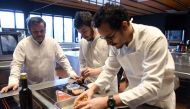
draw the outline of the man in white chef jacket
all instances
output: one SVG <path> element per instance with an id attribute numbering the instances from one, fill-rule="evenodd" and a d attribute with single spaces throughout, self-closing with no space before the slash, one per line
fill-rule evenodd
<path id="1" fill-rule="evenodd" d="M 139 24 L 131 23 L 126 9 L 121 6 L 110 4 L 104 4 L 96 13 L 93 20 L 95 26 L 98 30 L 103 39 L 105 39 L 110 46 L 111 44 L 109 56 L 103 69 L 95 83 L 90 89 L 83 93 L 76 99 L 75 104 L 79 101 L 85 96 L 88 96 L 88 100 L 80 103 L 75 106 L 75 109 L 100 109 L 109 108 L 113 109 L 117 106 L 127 106 L 130 108 L 137 108 L 141 105 L 147 105 L 153 109 L 161 108 L 164 109 L 175 109 L 176 104 L 174 88 L 174 62 L 172 57 L 168 49 L 168 45 L 167 40 L 163 33 L 157 28 L 152 26 L 148 26 Z M 91 98 L 96 91 L 103 90 L 107 84 L 110 84 L 117 72 L 116 72 L 121 66 L 126 73 L 129 83 L 129 85 L 125 91 L 117 94 L 104 97 Z M 147 107 L 143 109 L 148 109 Z"/>
<path id="2" fill-rule="evenodd" d="M 73 70 L 68 60 L 59 44 L 53 39 L 49 36 L 45 36 L 46 30 L 46 24 L 44 20 L 40 17 L 33 17 L 31 18 L 30 18 L 27 25 L 29 30 L 31 34 L 31 36 L 25 38 L 20 41 L 17 46 L 13 54 L 13 60 L 11 64 L 11 68 L 10 73 L 8 86 L 4 87 L 1 91 L 2 94 L 2 92 L 6 92 L 10 89 L 16 90 L 18 88 L 20 75 L 21 74 L 23 65 L 24 65 L 24 72 L 26 72 L 28 77 L 28 80 L 29 84 L 34 84 L 46 81 L 51 81 L 55 80 L 55 68 L 56 62 L 58 62 L 68 74 L 71 77 L 75 79 L 78 77 L 76 73 Z"/>
<path id="3" fill-rule="evenodd" d="M 78 11 L 75 16 L 74 25 L 78 32 L 81 34 L 82 38 L 80 42 L 80 55 L 79 53 L 80 64 L 81 74 L 84 79 L 85 77 L 85 80 L 87 83 L 89 87 L 94 83 L 98 76 L 101 72 L 106 60 L 108 56 L 109 48 L 106 41 L 105 40 L 100 38 L 100 35 L 97 30 L 92 25 L 91 27 L 92 15 L 90 12 L 84 11 Z M 118 92 L 118 89 L 117 76 L 115 76 L 114 80 L 111 85 L 107 85 L 105 91 L 101 92 L 101 95 L 110 94 L 114 94 Z"/>

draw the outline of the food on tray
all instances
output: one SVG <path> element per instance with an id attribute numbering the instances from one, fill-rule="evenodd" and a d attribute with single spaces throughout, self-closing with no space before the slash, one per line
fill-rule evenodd
<path id="1" fill-rule="evenodd" d="M 85 95 L 83 97 L 76 101 L 75 100 L 74 107 L 81 103 L 85 101 L 87 101 L 88 97 L 89 96 Z"/>
<path id="2" fill-rule="evenodd" d="M 78 95 L 84 92 L 85 90 L 85 88 L 78 88 L 80 89 L 76 89 L 71 91 L 73 93 L 71 94 Z"/>
<path id="3" fill-rule="evenodd" d="M 62 92 L 64 91 L 56 90 L 56 95 L 57 101 L 59 101 L 67 99 L 71 97 L 71 96 L 66 93 Z"/>

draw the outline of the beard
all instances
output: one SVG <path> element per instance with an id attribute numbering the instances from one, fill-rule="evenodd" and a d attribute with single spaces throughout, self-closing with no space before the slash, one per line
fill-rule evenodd
<path id="1" fill-rule="evenodd" d="M 93 41 L 94 39 L 94 31 L 91 27 L 90 35 L 88 36 L 84 36 L 82 37 L 88 41 Z"/>
<path id="2" fill-rule="evenodd" d="M 36 36 L 38 37 L 33 37 L 35 41 L 36 40 L 38 43 L 42 43 L 43 39 L 44 41 L 45 36 Z"/>

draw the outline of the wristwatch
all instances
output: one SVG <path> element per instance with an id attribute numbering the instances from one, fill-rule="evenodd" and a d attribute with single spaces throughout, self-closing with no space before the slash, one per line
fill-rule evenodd
<path id="1" fill-rule="evenodd" d="M 113 97 L 113 95 L 109 95 L 108 98 L 107 104 L 110 109 L 114 109 L 115 105 L 115 101 Z"/>

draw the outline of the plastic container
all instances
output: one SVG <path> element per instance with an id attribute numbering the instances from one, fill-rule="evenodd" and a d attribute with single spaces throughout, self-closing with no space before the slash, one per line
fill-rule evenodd
<path id="1" fill-rule="evenodd" d="M 56 95 L 57 101 L 60 101 L 65 100 L 72 97 L 72 96 L 68 94 L 63 92 L 64 91 L 56 90 Z"/>
<path id="2" fill-rule="evenodd" d="M 83 87 L 81 87 L 77 89 L 73 89 L 71 92 L 72 94 L 77 95 L 78 95 L 84 92 L 85 90 L 85 88 Z"/>
<path id="3" fill-rule="evenodd" d="M 76 97 L 71 97 L 71 98 L 61 101 L 55 103 L 55 105 L 56 109 L 73 109 L 74 103 L 74 101 Z"/>
<path id="4" fill-rule="evenodd" d="M 76 84 L 68 84 L 66 87 L 67 89 L 71 91 L 74 90 L 81 88 L 80 87 L 80 85 Z"/>

